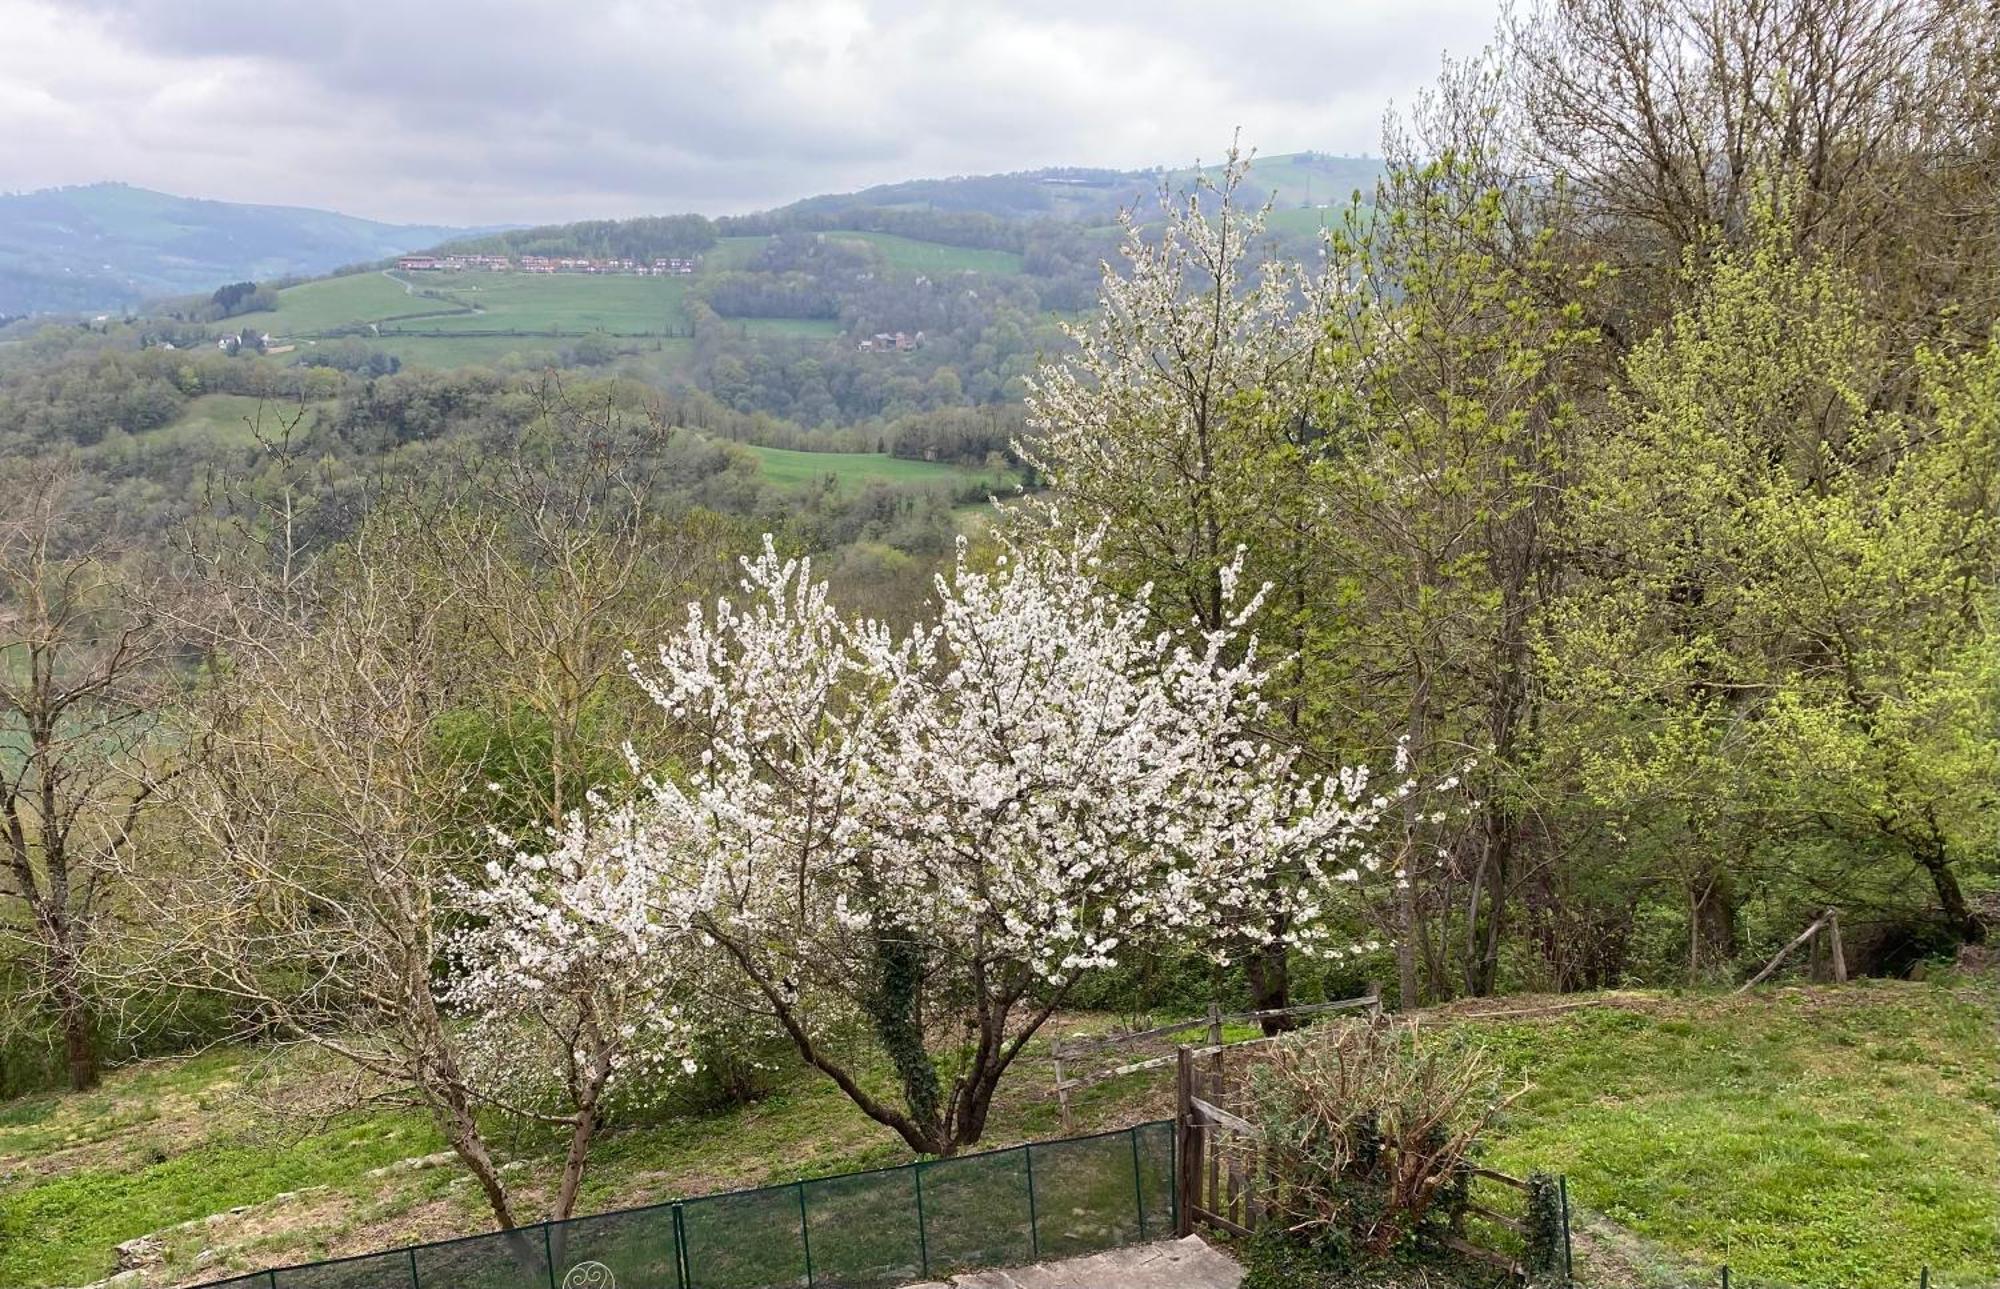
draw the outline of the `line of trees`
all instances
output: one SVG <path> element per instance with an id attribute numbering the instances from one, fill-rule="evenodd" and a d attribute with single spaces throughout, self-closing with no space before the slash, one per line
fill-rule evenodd
<path id="1" fill-rule="evenodd" d="M 1821 0 L 1789 5 L 1552 0 L 1510 18 L 1486 57 L 1454 68 L 1391 142 L 1392 174 L 1330 241 L 1323 272 L 1257 263 L 1262 214 L 1242 208 L 1240 157 L 1205 197 L 1168 206 L 1163 236 L 1132 234 L 1098 320 L 1078 330 L 1079 356 L 1037 382 L 1022 451 L 1072 510 L 1111 525 L 1113 563 L 1130 584 L 1159 586 L 1180 622 L 1213 623 L 1235 551 L 1273 588 L 1261 628 L 1291 651 L 1282 735 L 1333 759 L 1364 759 L 1400 744 L 1421 773 L 1477 757 L 1464 813 L 1406 820 L 1398 894 L 1376 914 L 1395 935 L 1403 1003 L 1467 992 L 1710 978 L 1834 901 L 1871 925 L 1868 964 L 1893 967 L 1987 933 L 1975 899 L 1994 885 L 2000 798 L 2000 528 L 1993 321 L 2000 308 L 2000 51 L 1990 10 L 1967 4 Z M 1278 951 L 1250 977 L 1261 1006 L 1284 1001 L 1286 965 Z"/>

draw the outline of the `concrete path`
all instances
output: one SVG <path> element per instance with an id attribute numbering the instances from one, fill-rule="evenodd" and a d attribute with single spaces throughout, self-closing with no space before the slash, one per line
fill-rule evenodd
<path id="1" fill-rule="evenodd" d="M 1237 1289 L 1243 1274 L 1241 1266 L 1194 1235 L 1182 1239 L 1127 1247 L 1075 1259 L 1007 1269 L 994 1269 L 958 1274 L 949 1283 L 929 1282 L 908 1289 Z"/>

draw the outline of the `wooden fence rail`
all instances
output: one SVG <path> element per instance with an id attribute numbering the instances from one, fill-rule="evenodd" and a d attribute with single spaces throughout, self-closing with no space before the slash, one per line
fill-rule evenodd
<path id="1" fill-rule="evenodd" d="M 1279 1018 L 1296 1019 L 1362 1009 L 1378 1016 L 1382 1009 L 1379 985 L 1371 983 L 1368 993 L 1354 998 L 1283 1008 L 1224 1013 L 1212 1003 L 1206 1016 L 1121 1034 L 1058 1040 L 1052 1047 L 1055 1087 L 1061 1112 L 1062 1129 L 1066 1134 L 1074 1131 L 1071 1093 L 1116 1078 L 1173 1064 L 1177 1057 L 1172 1053 L 1134 1061 L 1080 1075 L 1072 1074 L 1073 1065 L 1082 1059 L 1122 1047 L 1197 1030 L 1206 1030 L 1207 1043 L 1197 1053 L 1205 1056 L 1229 1046 L 1247 1046 L 1270 1041 L 1266 1039 L 1246 1040 L 1238 1044 L 1225 1044 L 1222 1038 L 1224 1025 L 1250 1023 Z"/>

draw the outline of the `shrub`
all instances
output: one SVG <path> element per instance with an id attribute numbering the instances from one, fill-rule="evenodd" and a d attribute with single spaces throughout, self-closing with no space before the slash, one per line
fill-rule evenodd
<path id="1" fill-rule="evenodd" d="M 1296 1242 L 1332 1251 L 1358 1262 L 1378 1260 L 1442 1233 L 1459 1219 L 1466 1203 L 1466 1165 L 1479 1137 L 1502 1104 L 1496 1068 L 1475 1049 L 1457 1039 L 1425 1039 L 1415 1026 L 1377 1021 L 1320 1026 L 1280 1040 L 1250 1081 L 1250 1118 L 1260 1134 L 1257 1143 L 1269 1175 L 1273 1220 Z"/>

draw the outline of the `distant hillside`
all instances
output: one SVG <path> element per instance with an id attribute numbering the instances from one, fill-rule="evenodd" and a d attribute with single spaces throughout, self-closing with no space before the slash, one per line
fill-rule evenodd
<path id="1" fill-rule="evenodd" d="M 1194 175 L 1194 169 L 1111 170 L 1053 167 L 1014 173 L 912 181 L 876 186 L 852 193 L 813 196 L 772 213 L 832 215 L 859 210 L 900 210 L 989 215 L 1005 219 L 1051 218 L 1086 223 L 1109 221 L 1120 208 L 1151 199 L 1163 178 L 1178 185 Z M 1279 210 L 1345 203 L 1355 189 L 1367 194 L 1384 169 L 1380 159 L 1313 152 L 1259 156 L 1251 168 L 1251 189 L 1271 196 Z"/>
<path id="2" fill-rule="evenodd" d="M 0 196 L 0 315 L 30 312 L 115 311 L 153 296 L 206 291 L 224 282 L 319 274 L 344 265 L 410 251 L 473 231 L 449 227 L 387 224 L 315 209 L 243 204 L 178 197 L 114 182 Z"/>

